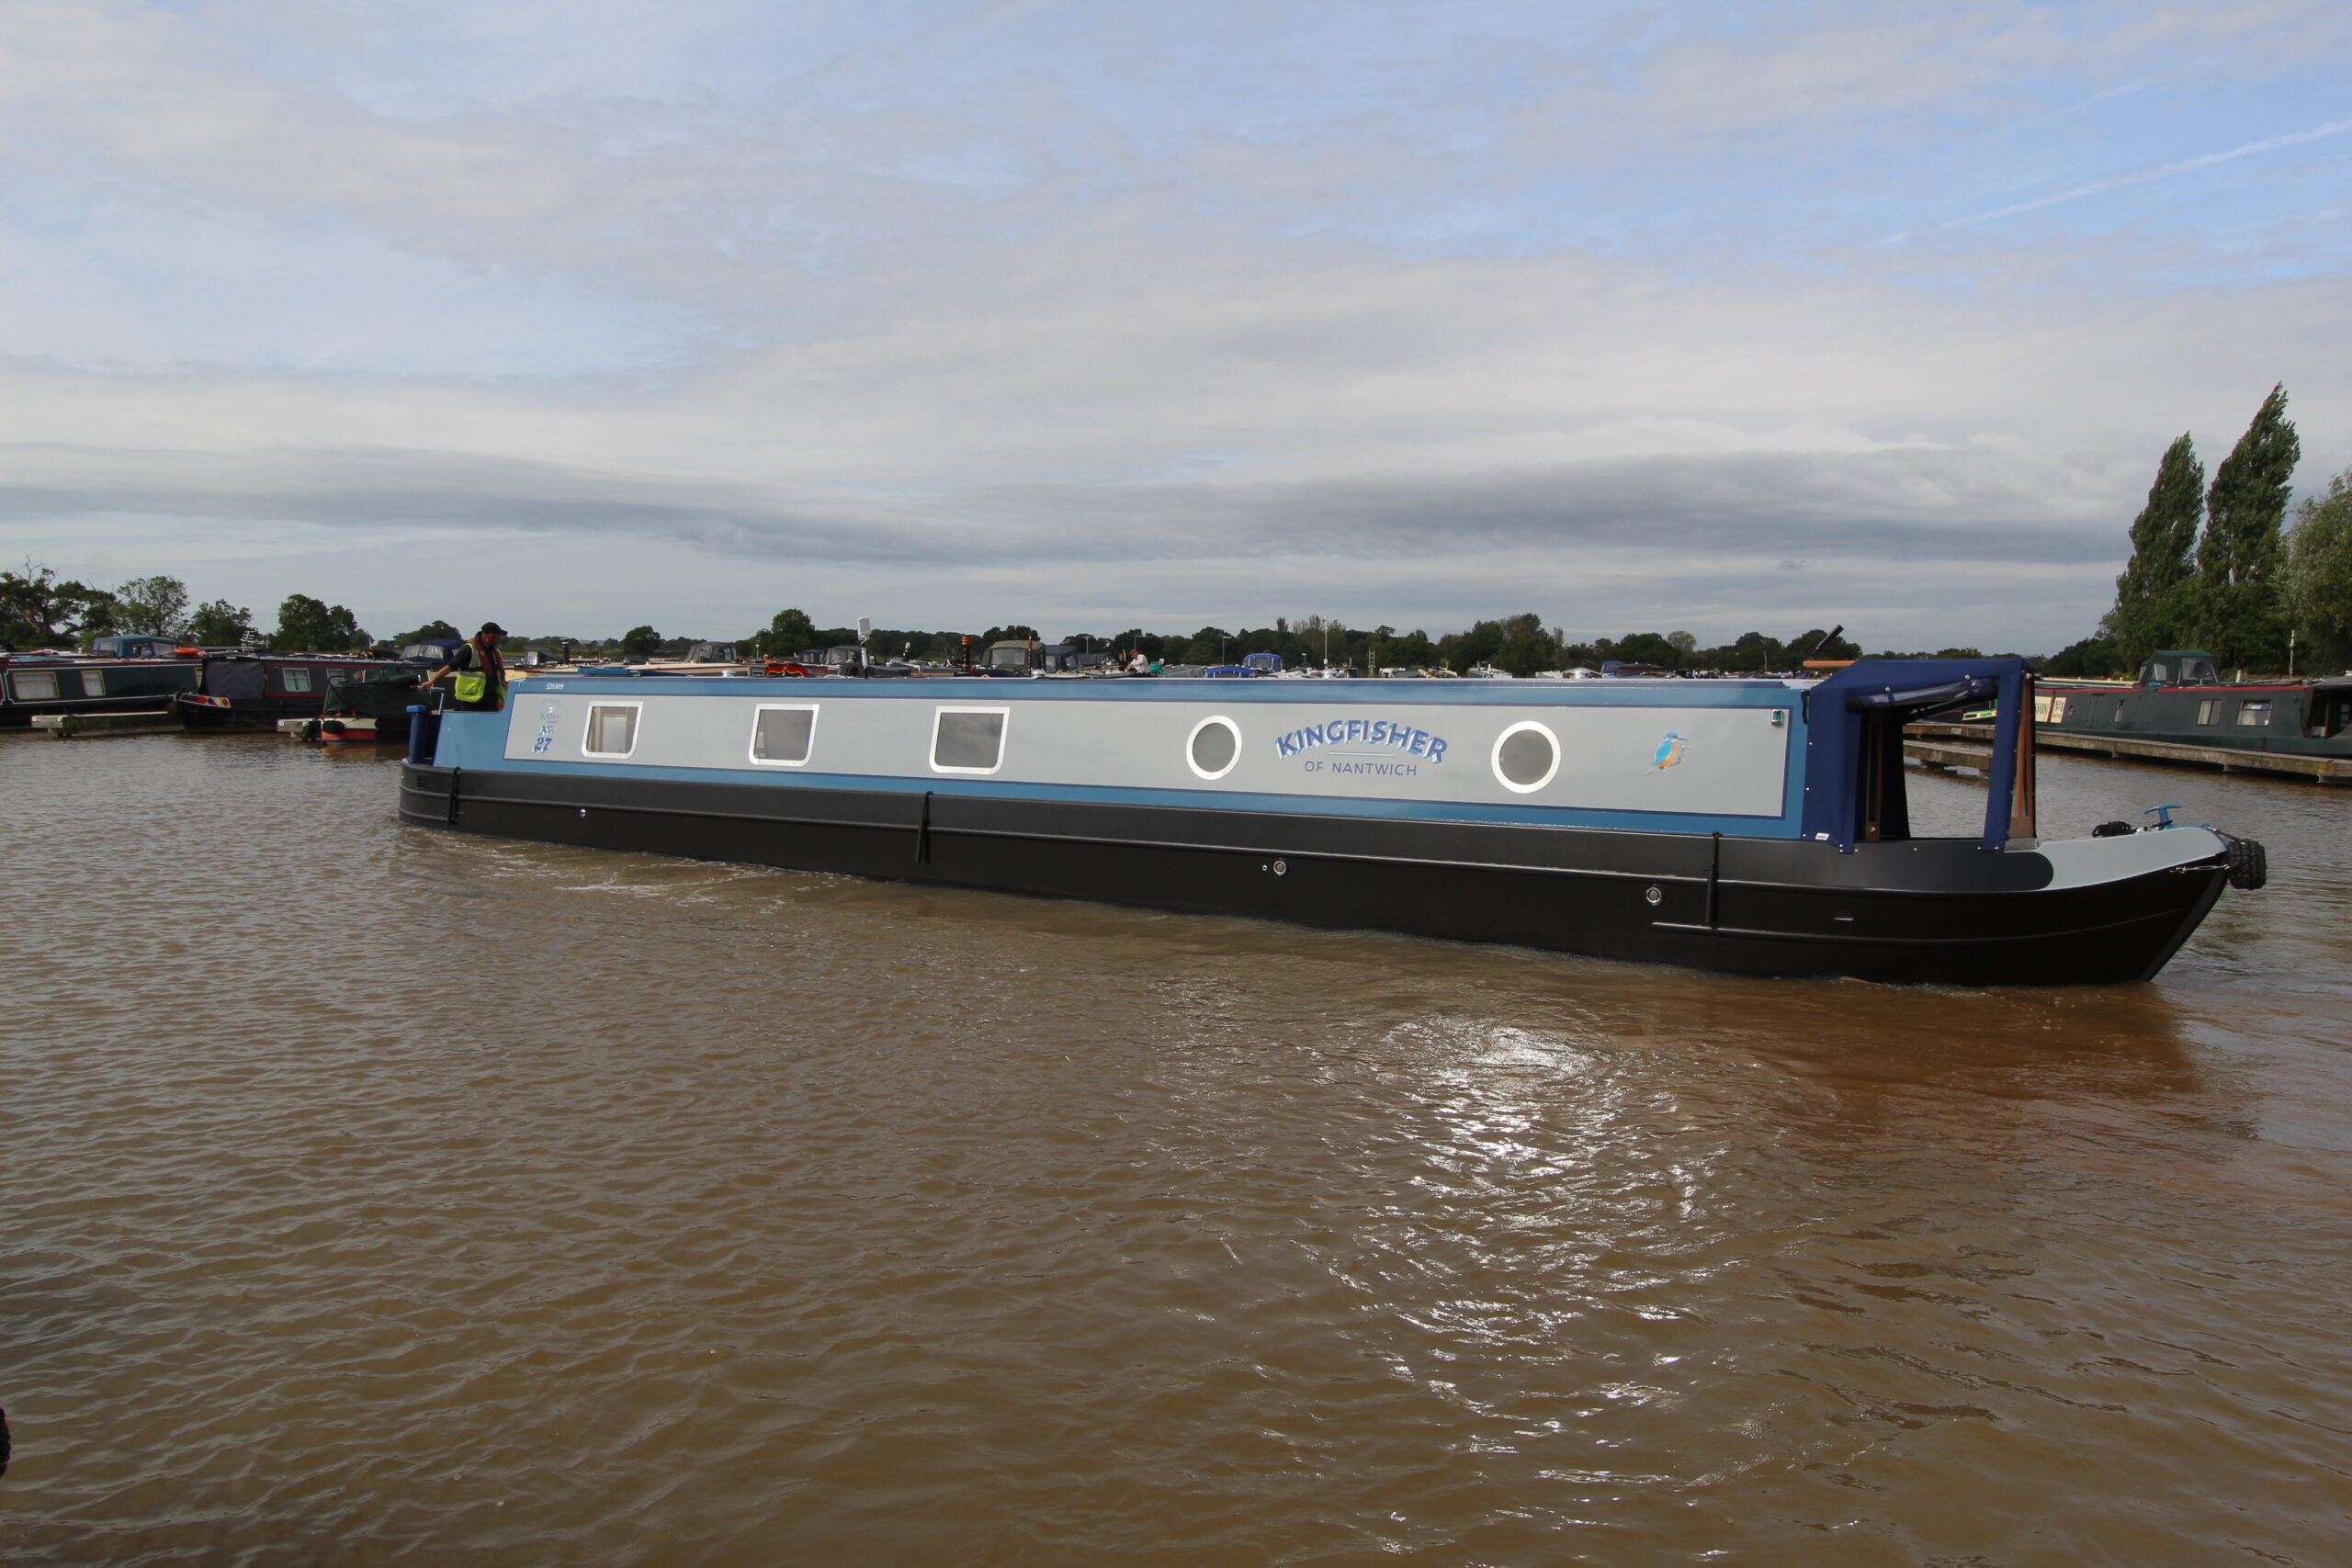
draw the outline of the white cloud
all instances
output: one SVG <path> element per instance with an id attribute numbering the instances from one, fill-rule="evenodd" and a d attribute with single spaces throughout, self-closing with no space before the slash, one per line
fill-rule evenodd
<path id="1" fill-rule="evenodd" d="M 1194 624 L 1324 608 L 1406 626 L 1526 605 L 1588 630 L 1672 621 L 1708 636 L 1840 618 L 1889 643 L 2066 641 L 2097 615 L 2156 453 L 2185 425 L 2214 454 L 2284 378 L 2316 472 L 2347 462 L 2345 253 L 2307 203 L 2294 275 L 2268 272 L 2276 211 L 2230 214 L 2231 274 L 2181 288 L 2221 248 L 2190 230 L 2035 245 L 1985 231 L 1887 253 L 1861 242 L 1951 214 L 1939 124 L 2072 126 L 2101 93 L 2111 116 L 2162 114 L 2167 61 L 2201 84 L 2283 81 L 2346 48 L 2338 8 L 2301 6 L 1758 12 L 1704 22 L 1508 5 L 1388 8 L 1373 19 L 1310 7 L 922 9 L 476 6 L 400 9 L 21 0 L 0 24 L 15 172 L 0 178 L 0 491 L 11 550 L 252 577 L 232 597 L 323 592 L 389 625 L 437 615 L 609 630 L 639 619 L 739 630 L 788 597 L 908 623 L 1069 617 Z M 1962 171 L 1973 206 L 2085 181 L 2024 165 L 1990 145 Z M 467 542 L 462 588 L 435 552 L 379 544 L 379 529 Z M 2130 143 L 2146 121 L 2110 118 L 2100 134 Z M 342 558 L 367 589 L 319 581 Z"/>

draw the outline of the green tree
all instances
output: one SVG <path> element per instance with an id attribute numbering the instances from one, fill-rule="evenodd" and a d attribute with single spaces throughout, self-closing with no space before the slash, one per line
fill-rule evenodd
<path id="1" fill-rule="evenodd" d="M 1786 645 L 1787 656 L 1792 663 L 1809 660 L 1857 660 L 1862 656 L 1860 645 L 1840 636 L 1833 636 L 1822 628 L 1813 628 L 1804 632 Z"/>
<path id="2" fill-rule="evenodd" d="M 662 638 L 650 625 L 643 625 L 632 628 L 624 634 L 620 645 L 620 652 L 624 658 L 646 659 L 652 657 L 661 646 Z"/>
<path id="3" fill-rule="evenodd" d="M 116 591 L 116 619 L 124 631 L 163 637 L 178 637 L 184 626 L 190 599 L 187 585 L 179 579 L 161 574 L 132 580 Z"/>
<path id="4" fill-rule="evenodd" d="M 27 561 L 22 572 L 0 571 L 0 641 L 17 648 L 56 646 L 74 639 L 94 609 L 98 611 L 96 626 L 110 627 L 114 595 L 71 580 L 60 581 L 51 569 Z"/>
<path id="5" fill-rule="evenodd" d="M 1416 629 L 1385 640 L 1378 650 L 1381 666 L 1413 669 L 1427 668 L 1439 663 L 1436 647 L 1424 630 Z"/>
<path id="6" fill-rule="evenodd" d="M 367 645 L 368 639 L 350 610 L 341 605 L 329 605 L 311 596 L 298 593 L 289 595 L 281 604 L 277 627 L 271 639 L 273 649 L 281 651 L 342 651 Z"/>
<path id="7" fill-rule="evenodd" d="M 1635 632 L 1609 642 L 1607 659 L 1620 662 L 1635 663 L 1668 669 L 1679 667 L 1680 651 L 1668 637 L 1655 632 Z"/>
<path id="8" fill-rule="evenodd" d="M 1523 613 L 1505 618 L 1499 625 L 1501 641 L 1492 659 L 1496 667 L 1522 678 L 1560 666 L 1558 643 L 1544 626 L 1540 616 L 1532 613 Z"/>
<path id="9" fill-rule="evenodd" d="M 438 617 L 412 631 L 391 639 L 395 647 L 404 647 L 422 642 L 456 639 L 462 640 L 466 635 L 458 627 Z"/>
<path id="10" fill-rule="evenodd" d="M 2184 433 L 2166 448 L 2143 508 L 2130 528 L 2133 554 L 2117 581 L 2117 601 L 2104 621 L 2098 639 L 2112 643 L 2134 668 L 2150 651 L 2183 641 L 2194 606 L 2195 552 L 2203 508 L 2206 476 L 2190 435 Z"/>
<path id="11" fill-rule="evenodd" d="M 2312 668 L 2352 668 L 2352 468 L 2332 477 L 2325 496 L 2304 499 L 2288 538 L 2284 589 L 2287 608 L 2300 643 L 2310 649 Z"/>
<path id="12" fill-rule="evenodd" d="M 198 606 L 189 616 L 185 634 L 190 642 L 199 647 L 236 647 L 253 630 L 250 609 L 232 606 L 224 600 L 216 600 Z"/>
<path id="13" fill-rule="evenodd" d="M 1561 651 L 1555 636 L 1543 626 L 1540 616 L 1531 612 L 1493 620 L 1477 621 L 1465 632 L 1450 634 L 1439 639 L 1436 648 L 1438 661 L 1460 673 L 1484 664 L 1521 677 L 1560 667 Z M 1396 662 L 1383 656 L 1385 662 Z"/>
<path id="14" fill-rule="evenodd" d="M 2287 397 L 2280 384 L 2267 396 L 2228 457 L 2216 469 L 2207 497 L 2205 526 L 2198 547 L 2197 621 L 2206 646 L 2222 662 L 2282 668 L 2286 632 L 2280 578 L 2284 554 L 2281 532 L 2301 448 L 2296 428 L 2286 417 Z"/>
<path id="15" fill-rule="evenodd" d="M 123 605 L 115 594 L 103 590 L 87 590 L 88 599 L 80 611 L 74 632 L 75 637 L 84 648 L 89 648 L 97 637 L 131 630 L 123 618 Z"/>
<path id="16" fill-rule="evenodd" d="M 1180 652 L 1170 656 L 1184 663 L 1211 666 L 1221 664 L 1230 646 L 1231 634 L 1211 625 L 1202 628 L 1185 642 Z"/>
<path id="17" fill-rule="evenodd" d="M 775 614 L 767 627 L 750 638 L 751 647 L 761 656 L 787 656 L 817 647 L 817 631 L 808 616 L 797 608 L 787 608 Z"/>
<path id="18" fill-rule="evenodd" d="M 2137 670 L 2139 655 L 2127 660 L 2119 645 L 2099 634 L 2070 645 L 2048 659 L 2037 661 L 2037 673 L 2054 678 L 2107 678 Z"/>
<path id="19" fill-rule="evenodd" d="M 1781 643 L 1752 630 L 1722 648 L 1699 650 L 1690 655 L 1695 667 L 1719 670 L 1730 673 L 1751 673 L 1786 669 L 1787 653 Z"/>

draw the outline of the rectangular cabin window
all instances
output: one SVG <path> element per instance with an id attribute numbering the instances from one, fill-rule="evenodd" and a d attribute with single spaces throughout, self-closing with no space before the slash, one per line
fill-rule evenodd
<path id="1" fill-rule="evenodd" d="M 309 693 L 313 689 L 311 683 L 312 671 L 307 667 L 282 667 L 280 672 L 283 690 L 288 693 Z"/>
<path id="2" fill-rule="evenodd" d="M 810 755 L 818 710 L 815 705 L 762 705 L 756 709 L 750 747 L 749 759 L 757 765 L 797 766 L 806 764 Z"/>
<path id="3" fill-rule="evenodd" d="M 2220 705 L 2219 699 L 2206 699 L 2199 702 L 2196 722 L 2202 727 L 2216 724 Z"/>
<path id="4" fill-rule="evenodd" d="M 2052 696 L 2049 721 L 2054 724 L 2063 723 L 2066 716 L 2068 705 L 2068 698 L 2064 695 Z"/>
<path id="5" fill-rule="evenodd" d="M 80 672 L 83 695 L 97 697 L 106 695 L 106 684 L 104 671 L 96 670 L 87 670 Z"/>
<path id="6" fill-rule="evenodd" d="M 29 671 L 16 673 L 11 678 L 15 697 L 20 701 L 54 701 L 60 694 L 55 671 Z"/>
<path id="7" fill-rule="evenodd" d="M 582 746 L 583 753 L 591 757 L 627 758 L 633 750 L 641 704 L 591 705 Z"/>
<path id="8" fill-rule="evenodd" d="M 996 773 L 1001 764 L 1008 708 L 943 707 L 936 710 L 930 763 L 936 773 L 986 774 Z"/>
<path id="9" fill-rule="evenodd" d="M 2236 716 L 2236 723 L 2243 727 L 2267 726 L 2269 721 L 2272 705 L 2268 700 L 2242 701 Z"/>

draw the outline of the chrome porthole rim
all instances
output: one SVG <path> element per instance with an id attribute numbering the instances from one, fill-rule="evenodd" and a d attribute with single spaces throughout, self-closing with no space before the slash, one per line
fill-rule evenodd
<path id="1" fill-rule="evenodd" d="M 1188 732 L 1183 744 L 1182 754 L 1186 766 L 1196 777 L 1208 782 L 1221 780 L 1232 772 L 1241 759 L 1243 749 L 1242 733 L 1237 722 L 1227 716 L 1216 713 L 1199 719 Z M 1214 771 L 1202 769 L 1193 756 L 1193 747 L 1201 732 L 1213 725 L 1223 726 L 1232 734 L 1234 744 L 1232 757 L 1223 768 Z"/>
<path id="2" fill-rule="evenodd" d="M 1556 734 L 1542 723 L 1530 720 L 1513 724 L 1504 729 L 1497 738 L 1490 752 L 1490 770 L 1496 781 L 1513 793 L 1522 795 L 1533 794 L 1546 787 L 1557 774 L 1563 757 L 1563 751 Z M 1551 762 L 1540 779 L 1529 784 L 1520 784 L 1510 779 L 1501 769 L 1500 759 L 1503 747 L 1513 736 L 1525 732 L 1532 732 L 1542 735 L 1550 746 Z"/>

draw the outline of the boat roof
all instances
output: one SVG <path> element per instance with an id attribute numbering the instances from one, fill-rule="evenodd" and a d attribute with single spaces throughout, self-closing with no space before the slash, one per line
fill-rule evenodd
<path id="1" fill-rule="evenodd" d="M 1760 677 L 1701 680 L 1671 678 L 1595 681 L 1450 681 L 1379 677 L 1313 682 L 1265 678 L 1023 676 L 988 678 L 922 673 L 903 676 L 796 678 L 734 675 L 684 675 L 607 669 L 590 671 L 514 671 L 512 689 L 518 695 L 552 692 L 618 696 L 700 694 L 793 700 L 1051 701 L 1375 705 L 1385 703 L 1538 706 L 1792 707 L 1817 682 Z"/>

